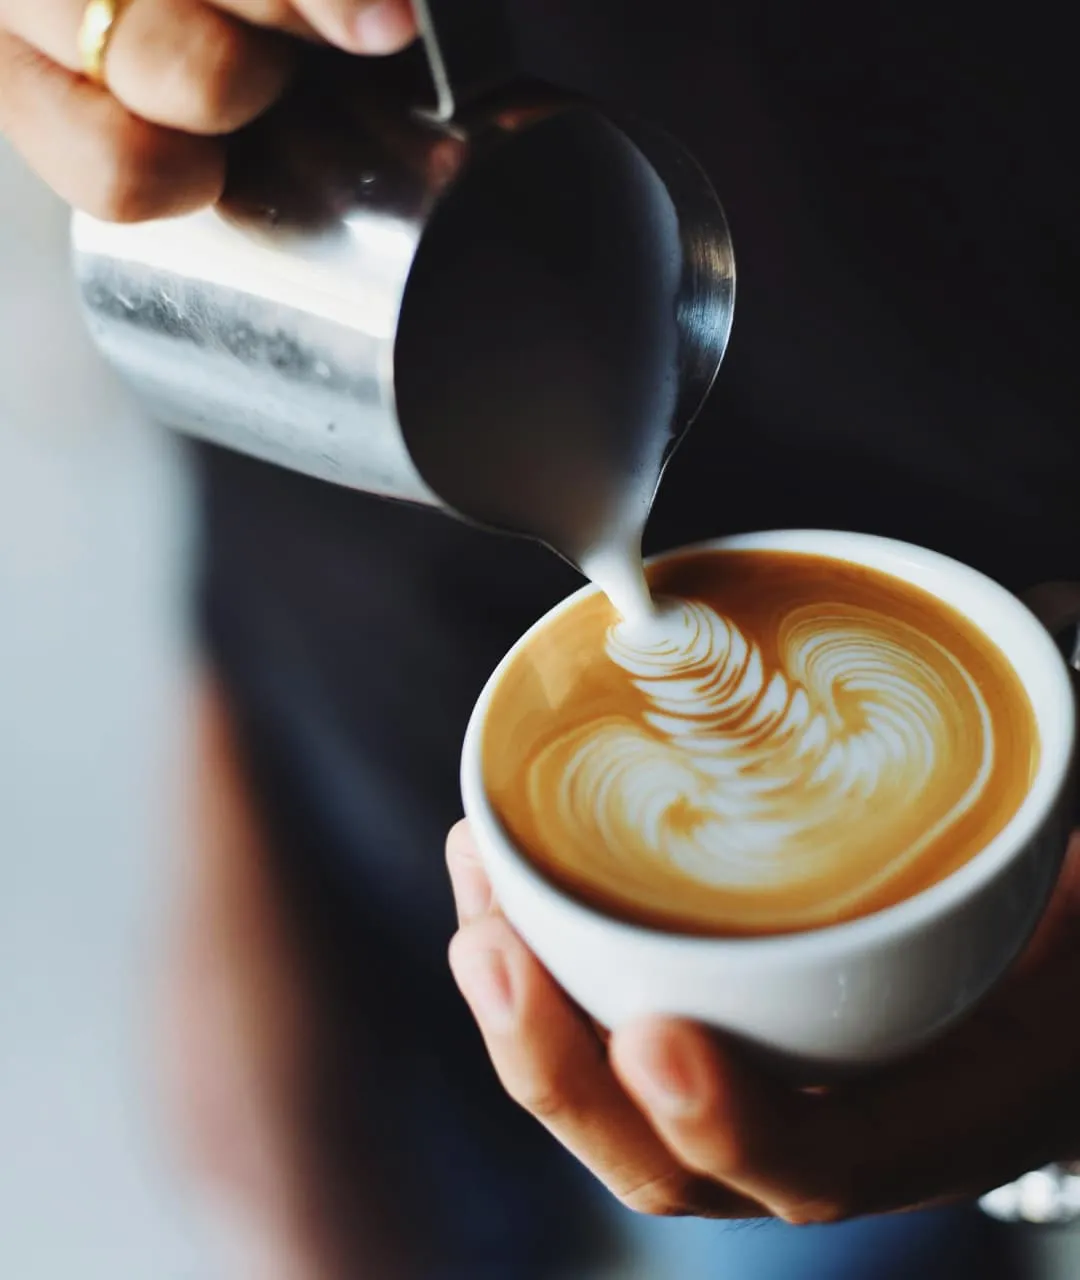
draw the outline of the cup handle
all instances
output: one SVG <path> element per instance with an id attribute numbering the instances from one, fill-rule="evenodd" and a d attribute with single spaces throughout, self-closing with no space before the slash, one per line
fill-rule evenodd
<path id="1" fill-rule="evenodd" d="M 1067 662 L 1074 672 L 1080 673 L 1080 582 L 1058 581 L 1038 584 L 1021 594 L 1020 598 L 1049 631 L 1061 648 Z"/>

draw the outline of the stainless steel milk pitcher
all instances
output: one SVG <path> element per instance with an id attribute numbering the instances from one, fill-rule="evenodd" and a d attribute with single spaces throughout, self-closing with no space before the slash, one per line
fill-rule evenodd
<path id="1" fill-rule="evenodd" d="M 79 215 L 74 224 L 75 265 L 89 326 L 100 348 L 159 420 L 186 432 L 329 481 L 392 497 L 440 506 L 473 521 L 542 539 L 578 564 L 615 525 L 643 526 L 665 459 L 700 407 L 717 373 L 732 323 L 734 264 L 725 216 L 705 175 L 674 139 L 644 123 L 612 117 L 590 102 L 499 81 L 496 5 L 473 1 L 436 34 L 429 5 L 419 4 L 423 54 L 435 101 L 420 102 L 397 68 L 312 49 L 287 99 L 231 141 L 226 196 L 214 210 L 139 226 L 107 225 Z"/>

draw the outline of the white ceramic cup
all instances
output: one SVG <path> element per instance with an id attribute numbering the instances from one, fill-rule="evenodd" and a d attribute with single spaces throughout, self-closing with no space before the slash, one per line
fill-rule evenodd
<path id="1" fill-rule="evenodd" d="M 721 539 L 690 550 L 757 549 L 820 555 L 867 566 L 923 588 L 965 615 L 997 644 L 1019 675 L 1034 708 L 1041 748 L 1039 768 L 1021 808 L 978 854 L 946 879 L 901 903 L 853 921 L 804 933 L 729 939 L 681 935 L 622 922 L 580 902 L 553 885 L 516 848 L 491 807 L 483 780 L 481 742 L 492 693 L 507 665 L 530 643 L 535 627 L 522 638 L 495 672 L 477 703 L 465 738 L 462 773 L 465 809 L 497 898 L 511 923 L 568 994 L 599 1023 L 612 1028 L 640 1015 L 667 1014 L 700 1021 L 736 1035 L 799 1074 L 826 1075 L 883 1062 L 922 1045 L 968 1011 L 1002 975 L 1031 934 L 1055 885 L 1073 815 L 1074 697 L 1069 671 L 1049 633 L 1028 608 L 996 583 L 970 568 L 926 549 L 872 536 L 824 531 L 777 531 Z M 590 586 L 559 605 L 537 628 L 596 589 Z"/>

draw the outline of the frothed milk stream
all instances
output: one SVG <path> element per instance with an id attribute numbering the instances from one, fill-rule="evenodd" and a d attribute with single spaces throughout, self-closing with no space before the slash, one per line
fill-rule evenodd
<path id="1" fill-rule="evenodd" d="M 638 533 L 627 539 L 612 540 L 597 547 L 583 557 L 582 568 L 586 576 L 607 596 L 614 608 L 628 625 L 635 626 L 656 622 L 659 614 L 646 578 L 640 549 L 641 539 Z"/>

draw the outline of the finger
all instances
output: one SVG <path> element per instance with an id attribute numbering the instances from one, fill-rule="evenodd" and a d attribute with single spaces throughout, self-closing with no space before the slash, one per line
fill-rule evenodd
<path id="1" fill-rule="evenodd" d="M 211 135 L 231 133 L 264 112 L 283 91 L 292 68 L 288 43 L 275 34 L 252 27 L 200 0 L 131 0 L 118 13 L 104 66 L 109 90 L 129 110 L 150 122 L 192 133 Z M 16 5 L 10 0 L 0 0 L 9 29 L 55 62 L 78 74 L 82 68 L 76 41 L 84 8 L 84 0 L 56 0 L 52 4 Z"/>
<path id="2" fill-rule="evenodd" d="M 534 1115 L 628 1207 L 646 1213 L 736 1217 L 762 1217 L 762 1208 L 708 1180 L 687 1174 L 676 1162 L 616 1080 L 604 1050 L 586 1022 L 501 916 L 489 916 L 459 932 L 451 947 L 451 965 L 457 981 L 476 1018 L 500 1080 L 512 1098 Z"/>
<path id="3" fill-rule="evenodd" d="M 290 0 L 209 0 L 218 8 L 229 13 L 251 25 L 278 30 L 290 35 L 310 40 L 317 38 L 317 31 L 296 10 Z"/>
<path id="4" fill-rule="evenodd" d="M 832 1191 L 832 1180 L 821 1177 L 820 1187 L 806 1181 L 803 1152 L 806 1111 L 820 1101 L 775 1083 L 741 1062 L 735 1051 L 724 1051 L 703 1028 L 673 1019 L 648 1018 L 618 1029 L 611 1040 L 611 1060 L 616 1075 L 649 1118 L 655 1130 L 677 1161 L 702 1177 L 717 1180 L 789 1222 L 834 1221 L 847 1210 L 826 1202 L 825 1189 Z M 814 1153 L 819 1166 L 827 1165 L 831 1155 L 828 1145 Z"/>
<path id="5" fill-rule="evenodd" d="M 125 10 L 110 47 L 107 63 L 108 86 L 114 95 L 136 113 L 153 122 L 201 134 L 228 134 L 262 114 L 283 92 L 292 71 L 292 58 L 288 43 L 276 35 L 253 28 L 197 0 L 134 0 Z"/>
<path id="6" fill-rule="evenodd" d="M 354 52 L 375 55 L 391 54 L 405 48 L 417 35 L 417 27 L 410 0 L 295 0 L 296 11 L 316 30 L 331 42 Z"/>
<path id="7" fill-rule="evenodd" d="M 224 150 L 219 142 L 161 129 L 133 116 L 105 91 L 55 65 L 15 37 L 0 32 L 0 127 L 45 181 L 68 202 L 105 220 L 132 221 L 176 215 L 210 204 L 220 196 L 224 183 Z"/>
<path id="8" fill-rule="evenodd" d="M 446 855 L 460 925 L 468 924 L 486 915 L 501 912 L 485 870 L 468 821 L 463 819 L 452 828 L 447 838 Z M 593 1033 L 604 1046 L 610 1041 L 610 1031 L 594 1020 L 588 1019 Z"/>
<path id="9" fill-rule="evenodd" d="M 467 822 L 460 822 L 452 829 L 448 836 L 446 846 L 446 857 L 460 925 L 465 925 L 491 913 L 496 909 L 491 887 Z"/>
<path id="10" fill-rule="evenodd" d="M 410 0 L 295 0 L 294 4 L 286 0 L 214 0 L 217 6 L 254 25 L 278 29 L 306 38 L 319 37 L 353 52 L 371 55 L 399 52 L 416 38 L 417 26 Z"/>
<path id="11" fill-rule="evenodd" d="M 718 1179 L 790 1223 L 827 1223 L 870 1214 L 937 1205 L 978 1194 L 1056 1156 L 1030 1149 L 1031 1135 L 1053 1131 L 1044 1112 L 1063 1114 L 1062 1093 L 1026 1080 L 1015 1048 L 967 1028 L 957 1040 L 918 1059 L 847 1086 L 811 1095 L 780 1084 L 695 1026 L 656 1019 L 620 1030 L 613 1039 L 612 1060 L 617 1073 L 675 1157 L 702 1176 Z M 1028 1040 L 1019 1041 L 1020 1051 L 1031 1059 Z M 1001 1097 L 1008 1090 L 1009 1113 L 1002 1112 Z"/>
<path id="12" fill-rule="evenodd" d="M 112 41 L 106 66 L 109 89 L 131 110 L 149 120 L 193 133 L 217 134 L 232 133 L 260 115 L 281 96 L 292 72 L 293 61 L 288 42 L 270 32 L 260 31 L 197 0 L 132 0 Z"/>

